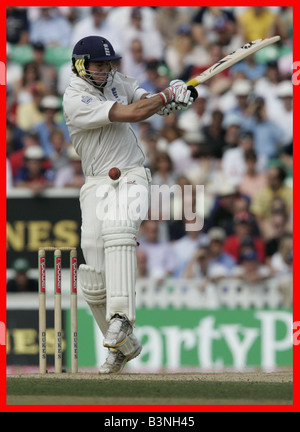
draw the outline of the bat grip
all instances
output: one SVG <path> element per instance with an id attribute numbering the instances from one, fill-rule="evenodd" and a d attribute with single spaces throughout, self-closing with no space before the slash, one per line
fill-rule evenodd
<path id="1" fill-rule="evenodd" d="M 192 86 L 190 85 L 186 88 L 191 91 L 191 96 L 194 100 L 198 97 L 198 93 L 196 89 Z"/>

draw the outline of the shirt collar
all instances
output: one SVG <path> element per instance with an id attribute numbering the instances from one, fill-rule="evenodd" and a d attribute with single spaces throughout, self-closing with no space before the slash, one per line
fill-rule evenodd
<path id="1" fill-rule="evenodd" d="M 83 79 L 79 77 L 75 74 L 73 73 L 71 77 L 71 83 L 70 81 L 71 86 L 77 89 L 82 91 L 86 91 L 89 93 L 91 93 L 97 95 L 102 95 L 102 93 L 93 86 Z"/>

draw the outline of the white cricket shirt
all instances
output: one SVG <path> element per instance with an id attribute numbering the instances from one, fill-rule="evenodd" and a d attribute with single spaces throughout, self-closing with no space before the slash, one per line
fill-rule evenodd
<path id="1" fill-rule="evenodd" d="M 117 167 L 121 170 L 143 166 L 145 156 L 130 123 L 110 122 L 109 117 L 109 111 L 115 102 L 125 105 L 132 103 L 140 99 L 147 91 L 140 88 L 136 79 L 116 72 L 112 85 L 105 87 L 103 93 L 73 73 L 71 81 L 64 94 L 63 101 L 63 106 L 65 119 L 73 145 L 81 159 L 84 176 L 96 176 L 107 174 L 110 168 Z"/>

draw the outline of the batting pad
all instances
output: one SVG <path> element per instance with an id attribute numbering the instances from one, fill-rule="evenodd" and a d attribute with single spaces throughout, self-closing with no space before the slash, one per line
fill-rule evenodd
<path id="1" fill-rule="evenodd" d="M 108 323 L 106 319 L 106 291 L 103 277 L 101 272 L 97 272 L 93 267 L 83 264 L 79 266 L 78 273 L 81 289 L 84 297 L 87 302 L 96 321 L 103 335 L 105 335 L 108 329 Z M 131 333 L 127 338 L 125 343 L 118 349 L 126 356 L 131 354 L 136 350 L 139 343 L 135 336 Z"/>
<path id="2" fill-rule="evenodd" d="M 107 320 L 110 320 L 113 315 L 117 313 L 124 314 L 133 326 L 136 317 L 135 296 L 136 268 L 136 247 L 137 243 L 136 238 L 138 231 L 134 222 L 126 220 L 105 220 L 103 223 L 102 235 L 104 243 L 105 257 L 105 272 L 107 292 Z"/>
<path id="3" fill-rule="evenodd" d="M 83 296 L 88 304 L 95 319 L 103 335 L 105 335 L 107 331 L 108 327 L 108 323 L 106 319 L 106 296 L 105 281 L 103 276 L 101 272 L 96 271 L 93 267 L 83 264 L 79 266 L 78 273 L 80 283 Z"/>

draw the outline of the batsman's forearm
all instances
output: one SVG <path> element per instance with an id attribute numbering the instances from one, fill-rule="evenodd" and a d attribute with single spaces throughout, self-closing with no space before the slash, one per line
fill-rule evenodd
<path id="1" fill-rule="evenodd" d="M 114 104 L 109 113 L 109 118 L 111 122 L 128 122 L 133 123 L 142 121 L 154 115 L 157 111 L 161 109 L 163 105 L 163 100 L 161 96 L 156 95 L 148 99 L 142 99 L 129 105 L 124 105 L 116 103 Z"/>

